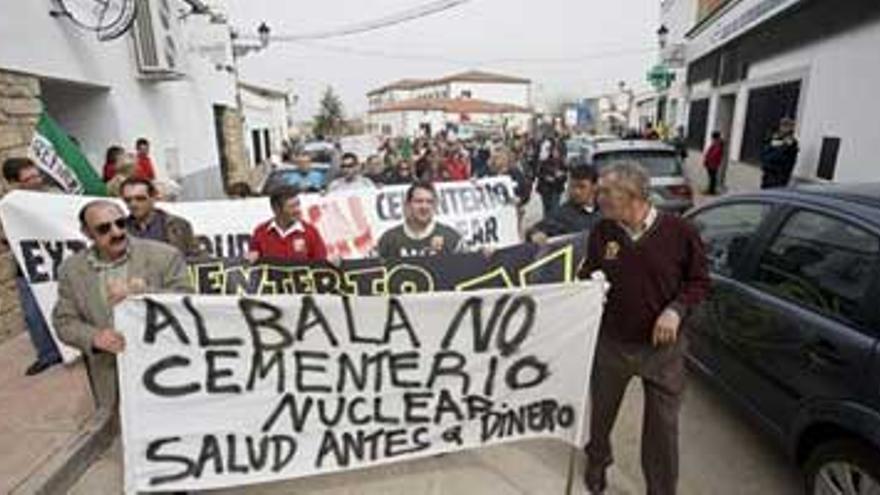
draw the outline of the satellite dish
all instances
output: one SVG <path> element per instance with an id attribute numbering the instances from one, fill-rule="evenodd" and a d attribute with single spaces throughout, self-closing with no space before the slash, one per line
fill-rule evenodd
<path id="1" fill-rule="evenodd" d="M 83 29 L 95 32 L 99 40 L 106 41 L 118 38 L 126 33 L 131 27 L 136 17 L 137 11 L 136 0 L 53 0 L 59 9 L 51 13 L 56 17 L 67 17 L 77 26 Z"/>

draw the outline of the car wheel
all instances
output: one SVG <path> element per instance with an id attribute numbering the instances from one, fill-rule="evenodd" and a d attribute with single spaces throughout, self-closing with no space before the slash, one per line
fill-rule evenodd
<path id="1" fill-rule="evenodd" d="M 880 452 L 859 441 L 853 440 L 838 440 L 823 444 L 814 450 L 804 468 L 806 495 L 859 495 L 880 494 Z"/>

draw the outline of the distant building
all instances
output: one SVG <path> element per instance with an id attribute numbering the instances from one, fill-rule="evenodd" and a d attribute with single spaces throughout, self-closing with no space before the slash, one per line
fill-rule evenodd
<path id="1" fill-rule="evenodd" d="M 282 144 L 289 136 L 288 119 L 288 109 L 290 105 L 290 96 L 287 92 L 263 86 L 242 82 L 239 86 L 241 97 L 244 122 L 245 143 L 248 153 L 249 162 L 251 166 L 257 166 L 271 159 L 279 162 L 282 149 Z"/>
<path id="2" fill-rule="evenodd" d="M 406 79 L 395 82 L 369 92 L 369 108 L 367 128 L 372 135 L 401 136 L 433 135 L 440 131 L 450 131 L 460 134 L 468 134 L 475 129 L 491 131 L 528 131 L 532 115 L 531 80 L 479 71 L 470 71 L 431 80 Z"/>
<path id="3" fill-rule="evenodd" d="M 825 179 L 848 182 L 876 180 L 880 177 L 874 164 L 880 151 L 875 115 L 880 109 L 876 87 L 880 72 L 878 49 L 880 45 L 880 2 L 869 0 L 838 2 L 809 0 L 663 0 L 661 22 L 670 31 L 664 59 L 683 59 L 681 75 L 665 95 L 669 98 L 657 109 L 677 124 L 686 125 L 689 145 L 698 150 L 704 147 L 713 131 L 718 129 L 728 142 L 731 161 L 757 165 L 764 140 L 776 127 L 782 117 L 795 118 L 801 150 L 794 175 L 803 179 Z"/>

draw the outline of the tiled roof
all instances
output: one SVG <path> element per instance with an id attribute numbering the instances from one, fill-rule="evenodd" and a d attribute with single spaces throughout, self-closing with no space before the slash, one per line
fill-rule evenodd
<path id="1" fill-rule="evenodd" d="M 368 96 L 394 89 L 414 89 L 421 86 L 423 84 L 429 81 L 421 79 L 402 79 L 373 90 L 368 93 Z"/>
<path id="2" fill-rule="evenodd" d="M 532 113 L 531 109 L 517 105 L 497 103 L 481 100 L 465 98 L 441 98 L 437 99 L 410 99 L 387 103 L 381 107 L 371 110 L 370 113 L 381 113 L 407 111 L 442 111 L 448 113 L 468 114 L 473 113 Z"/>
<path id="3" fill-rule="evenodd" d="M 429 86 L 445 84 L 453 82 L 501 83 L 516 84 L 529 84 L 531 81 L 527 79 L 482 71 L 472 70 L 442 77 L 438 79 L 402 79 L 366 93 L 370 96 L 390 90 L 395 89 L 416 89 Z"/>

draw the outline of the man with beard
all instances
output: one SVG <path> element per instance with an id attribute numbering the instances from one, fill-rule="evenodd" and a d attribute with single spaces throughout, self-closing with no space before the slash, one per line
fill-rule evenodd
<path id="1" fill-rule="evenodd" d="M 130 295 L 141 293 L 191 292 L 190 280 L 183 257 L 177 249 L 166 244 L 150 240 L 128 237 L 126 216 L 120 207 L 108 200 L 95 200 L 87 204 L 80 210 L 79 219 L 82 232 L 92 243 L 91 247 L 64 260 L 59 270 L 58 285 L 58 298 L 53 314 L 53 322 L 61 340 L 83 352 L 94 398 L 98 407 L 114 407 L 117 400 L 116 355 L 125 350 L 125 337 L 113 327 L 113 307 Z"/>
<path id="2" fill-rule="evenodd" d="M 405 218 L 403 224 L 384 233 L 378 242 L 378 255 L 383 258 L 396 258 L 429 256 L 456 252 L 461 250 L 462 236 L 451 227 L 435 221 L 434 217 L 437 204 L 437 192 L 429 182 L 416 182 L 407 190 L 404 211 Z"/>

